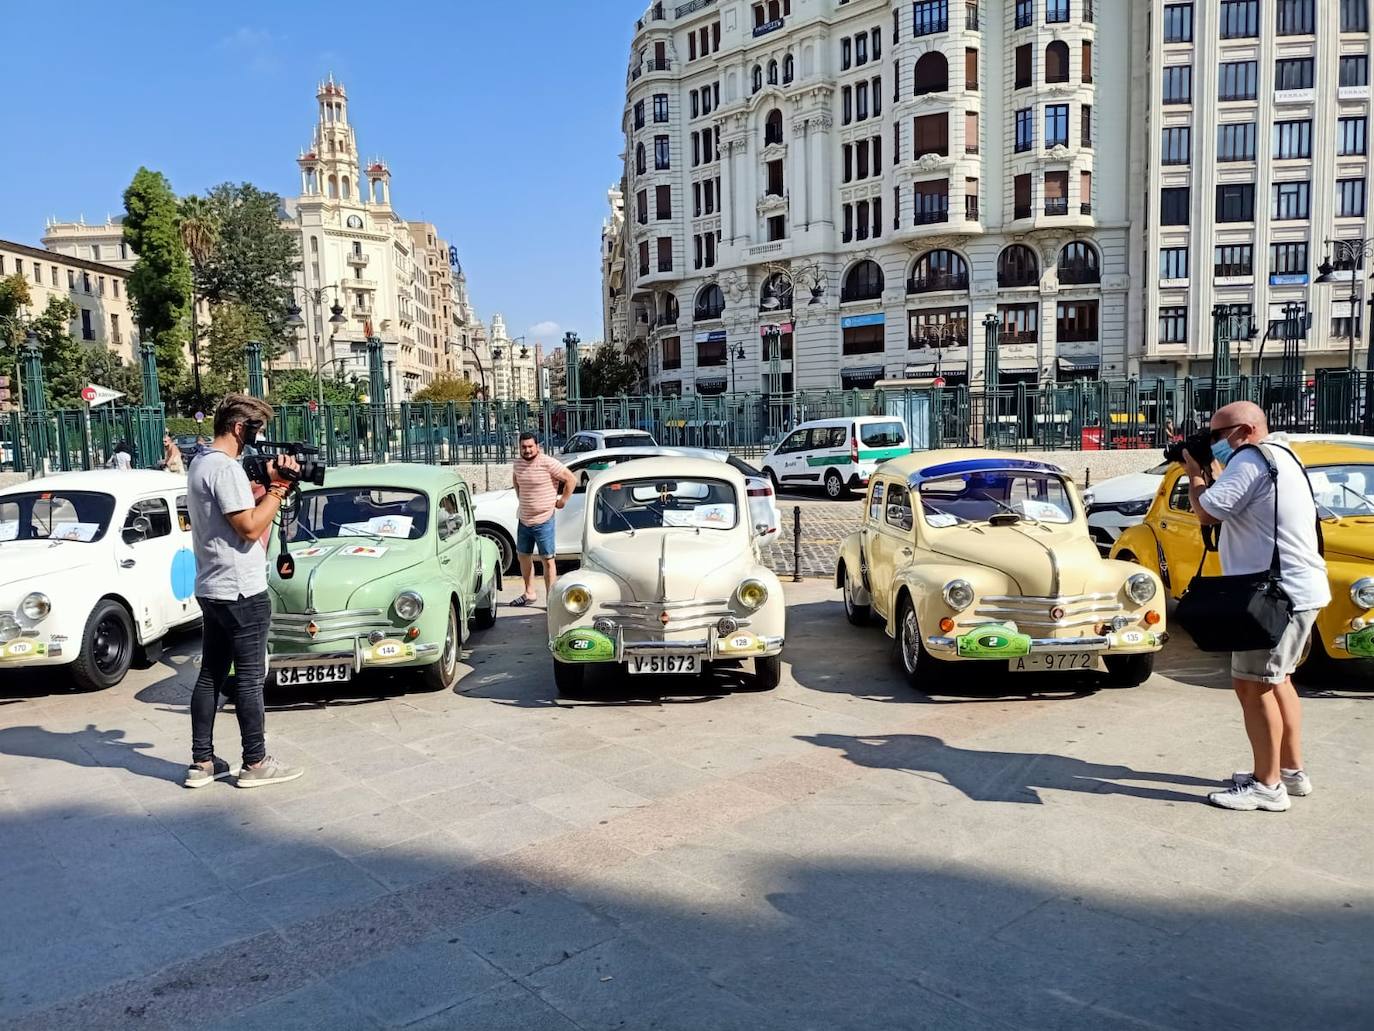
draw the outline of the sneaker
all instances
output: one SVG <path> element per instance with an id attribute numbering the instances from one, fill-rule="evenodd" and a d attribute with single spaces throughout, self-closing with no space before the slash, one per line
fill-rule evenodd
<path id="1" fill-rule="evenodd" d="M 204 787 L 218 780 L 224 779 L 232 775 L 227 761 L 215 756 L 211 761 L 203 764 L 199 763 L 193 763 L 189 765 L 183 783 L 185 787 L 194 789 Z"/>
<path id="2" fill-rule="evenodd" d="M 1314 786 L 1305 771 L 1281 771 L 1281 780 L 1290 796 L 1299 797 L 1305 797 L 1311 794 Z M 1253 773 L 1237 771 L 1227 783 L 1241 784 L 1253 779 Z"/>
<path id="3" fill-rule="evenodd" d="M 241 788 L 250 788 L 288 782 L 303 776 L 303 769 L 285 766 L 269 755 L 259 765 L 251 767 L 244 764 L 237 777 L 237 786 Z"/>
<path id="4" fill-rule="evenodd" d="M 1254 811 L 1281 812 L 1286 811 L 1292 806 L 1287 790 L 1282 782 L 1274 788 L 1265 787 L 1251 777 L 1247 780 L 1234 782 L 1229 789 L 1209 794 L 1208 799 L 1210 803 L 1219 807 L 1237 811 Z"/>

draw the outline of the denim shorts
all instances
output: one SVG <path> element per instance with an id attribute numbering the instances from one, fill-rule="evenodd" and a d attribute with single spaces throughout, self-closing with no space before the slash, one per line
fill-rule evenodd
<path id="1" fill-rule="evenodd" d="M 1272 685 L 1279 685 L 1296 670 L 1313 629 L 1316 618 L 1320 610 L 1313 609 L 1294 612 L 1288 626 L 1278 644 L 1271 650 L 1258 650 L 1232 653 L 1232 678 Z"/>
<path id="2" fill-rule="evenodd" d="M 519 522 L 517 534 L 516 549 L 518 555 L 533 555 L 537 553 L 544 557 L 552 557 L 555 552 L 555 520 L 552 518 L 541 524 L 531 527 Z"/>

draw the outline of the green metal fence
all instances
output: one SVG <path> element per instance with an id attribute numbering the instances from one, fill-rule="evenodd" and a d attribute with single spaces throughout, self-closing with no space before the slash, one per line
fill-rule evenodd
<path id="1" fill-rule="evenodd" d="M 162 438 L 165 426 L 162 408 L 127 407 L 123 408 L 104 407 L 95 409 L 55 409 L 42 412 L 6 413 L 0 417 L 0 469 L 36 474 L 103 468 L 121 442 L 132 448 L 135 468 L 153 468 L 163 459 Z"/>

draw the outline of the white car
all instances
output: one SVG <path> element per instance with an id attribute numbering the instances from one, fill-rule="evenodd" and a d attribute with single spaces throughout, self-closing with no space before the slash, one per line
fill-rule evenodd
<path id="1" fill-rule="evenodd" d="M 842 498 L 852 489 L 865 487 L 876 468 L 884 462 L 910 453 L 912 449 L 906 426 L 899 418 L 886 416 L 859 416 L 809 421 L 793 430 L 764 457 L 761 465 L 775 488 L 821 487 L 831 500 Z"/>
<path id="2" fill-rule="evenodd" d="M 0 490 L 0 670 L 36 666 L 66 667 L 77 684 L 86 689 L 107 689 L 122 681 L 138 651 L 153 652 L 167 631 L 196 622 L 201 615 L 194 593 L 196 566 L 192 547 L 184 477 L 162 472 L 100 470 L 50 476 Z"/>
<path id="3" fill-rule="evenodd" d="M 555 514 L 556 560 L 580 560 L 587 485 L 592 475 L 615 464 L 637 459 L 662 456 L 702 459 L 726 463 L 745 477 L 747 484 L 751 526 L 763 525 L 768 528 L 764 536 L 778 533 L 782 525 L 773 486 L 763 474 L 743 461 L 725 452 L 686 448 L 668 448 L 649 445 L 591 452 L 574 456 L 564 463 L 578 478 L 578 486 L 564 509 Z M 515 549 L 518 501 L 514 489 L 508 489 L 475 494 L 474 505 L 478 534 L 491 539 L 499 547 L 501 568 L 508 573 L 518 572 Z"/>
<path id="4" fill-rule="evenodd" d="M 560 694 L 577 694 L 594 674 L 599 678 L 617 664 L 631 675 L 695 675 L 752 662 L 755 685 L 768 691 L 779 684 L 787 608 L 779 580 L 761 561 L 759 528 L 751 527 L 746 480 L 738 471 L 721 462 L 697 458 L 659 457 L 628 462 L 593 476 L 588 488 L 590 502 L 585 511 L 582 568 L 559 577 L 550 596 L 547 616 L 549 646 L 554 662 L 555 683 Z"/>
<path id="5" fill-rule="evenodd" d="M 658 444 L 654 437 L 647 431 L 636 429 L 581 430 L 568 439 L 561 451 L 562 455 L 577 455 L 611 449 L 654 447 Z"/>

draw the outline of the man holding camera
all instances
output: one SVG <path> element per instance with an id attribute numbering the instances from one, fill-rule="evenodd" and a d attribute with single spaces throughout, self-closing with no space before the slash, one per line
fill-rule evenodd
<path id="1" fill-rule="evenodd" d="M 294 457 L 278 457 L 267 465 L 272 483 L 257 501 L 240 459 L 274 415 L 268 403 L 247 395 L 228 395 L 215 413 L 211 448 L 192 463 L 188 476 L 188 501 L 196 566 L 195 593 L 203 614 L 203 649 L 201 670 L 192 694 L 192 761 L 183 784 L 196 789 L 232 775 L 228 763 L 213 754 L 213 727 L 220 694 L 232 693 L 242 741 L 243 763 L 237 775 L 237 786 L 246 788 L 286 782 L 301 777 L 303 770 L 282 765 L 266 754 L 264 691 L 268 631 L 271 609 L 267 586 L 265 556 L 259 541 L 265 537 L 300 472 Z M 234 688 L 227 690 L 231 665 L 235 671 Z"/>
<path id="2" fill-rule="evenodd" d="M 1271 650 L 1236 652 L 1232 655 L 1232 684 L 1241 704 L 1254 759 L 1252 772 L 1235 774 L 1228 789 L 1208 795 L 1212 804 L 1232 810 L 1285 812 L 1290 806 L 1290 795 L 1307 796 L 1313 787 L 1303 768 L 1301 752 L 1301 705 L 1291 679 L 1303 653 L 1318 613 L 1331 599 L 1326 568 L 1318 546 L 1316 505 L 1302 464 L 1289 449 L 1272 443 L 1263 448 L 1279 472 L 1276 485 L 1261 452 L 1251 449 L 1235 455 L 1242 446 L 1266 444 L 1269 434 L 1265 412 L 1251 402 L 1237 402 L 1219 409 L 1211 420 L 1210 438 L 1213 461 L 1205 471 L 1193 451 L 1184 446 L 1183 459 L 1188 471 L 1192 507 L 1203 527 L 1222 525 L 1220 552 L 1223 574 L 1230 576 L 1269 570 L 1277 541 L 1283 589 L 1292 604 L 1292 618 L 1277 645 Z"/>

